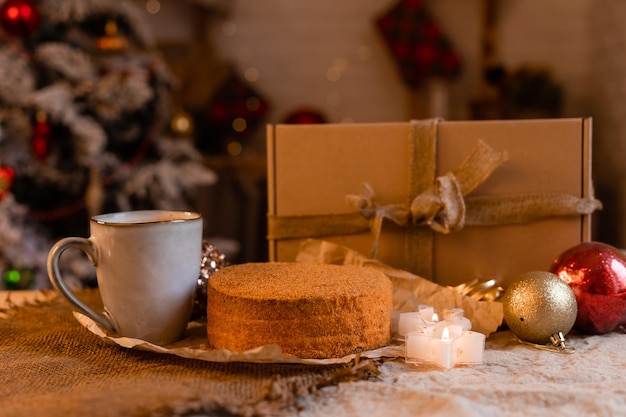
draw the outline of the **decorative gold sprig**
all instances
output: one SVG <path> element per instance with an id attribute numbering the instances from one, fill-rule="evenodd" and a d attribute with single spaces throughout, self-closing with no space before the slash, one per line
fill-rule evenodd
<path id="1" fill-rule="evenodd" d="M 476 300 L 483 301 L 498 301 L 503 295 L 506 289 L 498 284 L 497 280 L 493 279 L 485 281 L 480 281 L 477 279 L 472 280 L 472 281 L 454 286 L 447 286 L 447 288 L 451 289 L 463 295 L 468 296 Z"/>

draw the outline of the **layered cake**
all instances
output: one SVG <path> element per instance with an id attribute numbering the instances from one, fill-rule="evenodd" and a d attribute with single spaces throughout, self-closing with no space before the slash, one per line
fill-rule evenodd
<path id="1" fill-rule="evenodd" d="M 227 267 L 217 271 L 208 279 L 207 300 L 207 332 L 209 348 L 242 352 L 267 344 L 278 344 L 284 353 L 301 358 L 338 358 L 358 351 L 375 349 L 389 344 L 391 332 L 392 304 L 392 283 L 383 273 L 370 268 L 338 265 L 303 263 L 247 263 Z"/>

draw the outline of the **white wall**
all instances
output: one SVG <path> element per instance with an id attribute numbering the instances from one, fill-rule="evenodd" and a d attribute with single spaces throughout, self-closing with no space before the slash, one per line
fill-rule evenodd
<path id="1" fill-rule="evenodd" d="M 512 66 L 528 64 L 550 68 L 556 80 L 565 86 L 566 100 L 564 104 L 564 116 L 588 116 L 590 111 L 591 77 L 592 63 L 590 59 L 591 45 L 591 37 L 589 21 L 593 0 L 503 0 L 500 15 L 500 53 L 504 62 Z"/>
<path id="2" fill-rule="evenodd" d="M 272 101 L 273 108 L 272 119 L 279 120 L 295 108 L 304 105 L 321 108 L 331 121 L 393 120 L 403 114 L 404 90 L 396 76 L 394 68 L 373 28 L 371 17 L 379 11 L 383 2 L 374 0 L 314 1 L 269 0 L 265 1 L 243 0 L 237 1 L 232 18 L 214 30 L 214 39 L 224 58 L 233 61 L 242 73 L 251 68 L 258 70 L 259 77 L 255 86 Z"/>
<path id="3" fill-rule="evenodd" d="M 225 59 L 232 60 L 242 72 L 249 68 L 257 68 L 259 76 L 256 86 L 273 101 L 275 111 L 272 116 L 276 121 L 296 106 L 307 104 L 322 108 L 333 122 L 345 120 L 368 121 L 404 120 L 409 116 L 407 108 L 407 89 L 402 85 L 391 57 L 373 23 L 376 16 L 394 4 L 396 0 L 356 0 L 303 2 L 288 0 L 238 0 L 233 8 L 232 18 L 215 28 L 211 35 Z M 588 15 L 592 0 L 501 0 L 499 50 L 503 63 L 508 67 L 529 64 L 551 68 L 556 79 L 566 88 L 565 116 L 587 115 L 589 111 L 589 50 Z M 427 8 L 453 43 L 464 64 L 462 76 L 450 86 L 450 119 L 468 118 L 467 103 L 478 90 L 480 79 L 480 33 L 483 2 L 479 0 L 431 0 L 425 2 Z M 346 66 L 338 81 L 328 81 L 326 71 L 338 62 Z M 370 51 L 368 59 L 361 58 L 359 51 Z"/>
<path id="4" fill-rule="evenodd" d="M 191 25 L 194 4 L 215 4 L 230 9 L 230 16 L 211 20 L 207 29 L 208 40 L 215 45 L 222 60 L 234 63 L 244 77 L 247 69 L 255 69 L 259 77 L 249 79 L 258 90 L 271 100 L 273 107 L 270 121 L 278 121 L 297 106 L 308 105 L 321 108 L 331 122 L 350 121 L 356 122 L 402 120 L 416 115 L 410 113 L 408 102 L 410 93 L 401 82 L 392 58 L 374 24 L 374 19 L 395 4 L 397 0 L 328 0 L 306 1 L 280 0 L 184 1 L 160 0 L 161 13 L 146 16 L 158 39 L 183 40 L 194 35 Z M 557 81 L 565 87 L 566 98 L 563 116 L 589 115 L 591 87 L 590 34 L 589 17 L 594 0 L 500 0 L 498 51 L 503 63 L 510 69 L 525 64 L 550 68 Z M 463 71 L 460 77 L 449 86 L 449 119 L 467 119 L 468 115 L 467 102 L 479 91 L 480 75 L 480 38 L 484 0 L 425 0 L 425 6 L 452 42 L 463 63 Z M 332 82 L 326 77 L 329 70 L 339 77 Z M 134 0 L 140 5 L 147 4 L 145 0 Z"/>

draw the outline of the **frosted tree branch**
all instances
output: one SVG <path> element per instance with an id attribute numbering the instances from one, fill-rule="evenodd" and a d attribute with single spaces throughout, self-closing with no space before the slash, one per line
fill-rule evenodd
<path id="1" fill-rule="evenodd" d="M 0 98 L 5 102 L 14 105 L 21 105 L 23 101 L 35 88 L 35 78 L 28 59 L 22 54 L 10 47 L 5 47 L 0 49 Z"/>
<path id="2" fill-rule="evenodd" d="M 41 45 L 35 51 L 35 58 L 39 60 L 43 65 L 57 72 L 69 80 L 76 82 L 93 82 L 96 77 L 96 69 L 89 55 L 64 43 L 56 42 L 49 42 Z"/>

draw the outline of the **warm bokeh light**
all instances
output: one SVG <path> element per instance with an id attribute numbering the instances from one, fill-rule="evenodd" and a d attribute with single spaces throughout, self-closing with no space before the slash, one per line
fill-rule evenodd
<path id="1" fill-rule="evenodd" d="M 228 143 L 227 147 L 227 151 L 229 155 L 233 156 L 237 156 L 241 154 L 243 149 L 241 144 L 237 141 L 233 141 Z"/>
<path id="2" fill-rule="evenodd" d="M 156 14 L 160 12 L 161 6 L 160 2 L 157 0 L 148 0 L 146 3 L 146 11 L 151 14 Z"/>
<path id="3" fill-rule="evenodd" d="M 246 130 L 247 126 L 247 123 L 245 119 L 240 117 L 238 117 L 233 120 L 232 125 L 233 130 L 240 133 Z"/>
<path id="4" fill-rule="evenodd" d="M 255 111 L 259 109 L 261 104 L 259 99 L 256 97 L 250 97 L 246 99 L 246 108 L 251 111 Z"/>
<path id="5" fill-rule="evenodd" d="M 259 80 L 260 74 L 258 69 L 254 67 L 250 67 L 245 70 L 244 76 L 245 78 L 248 82 L 255 82 Z"/>

